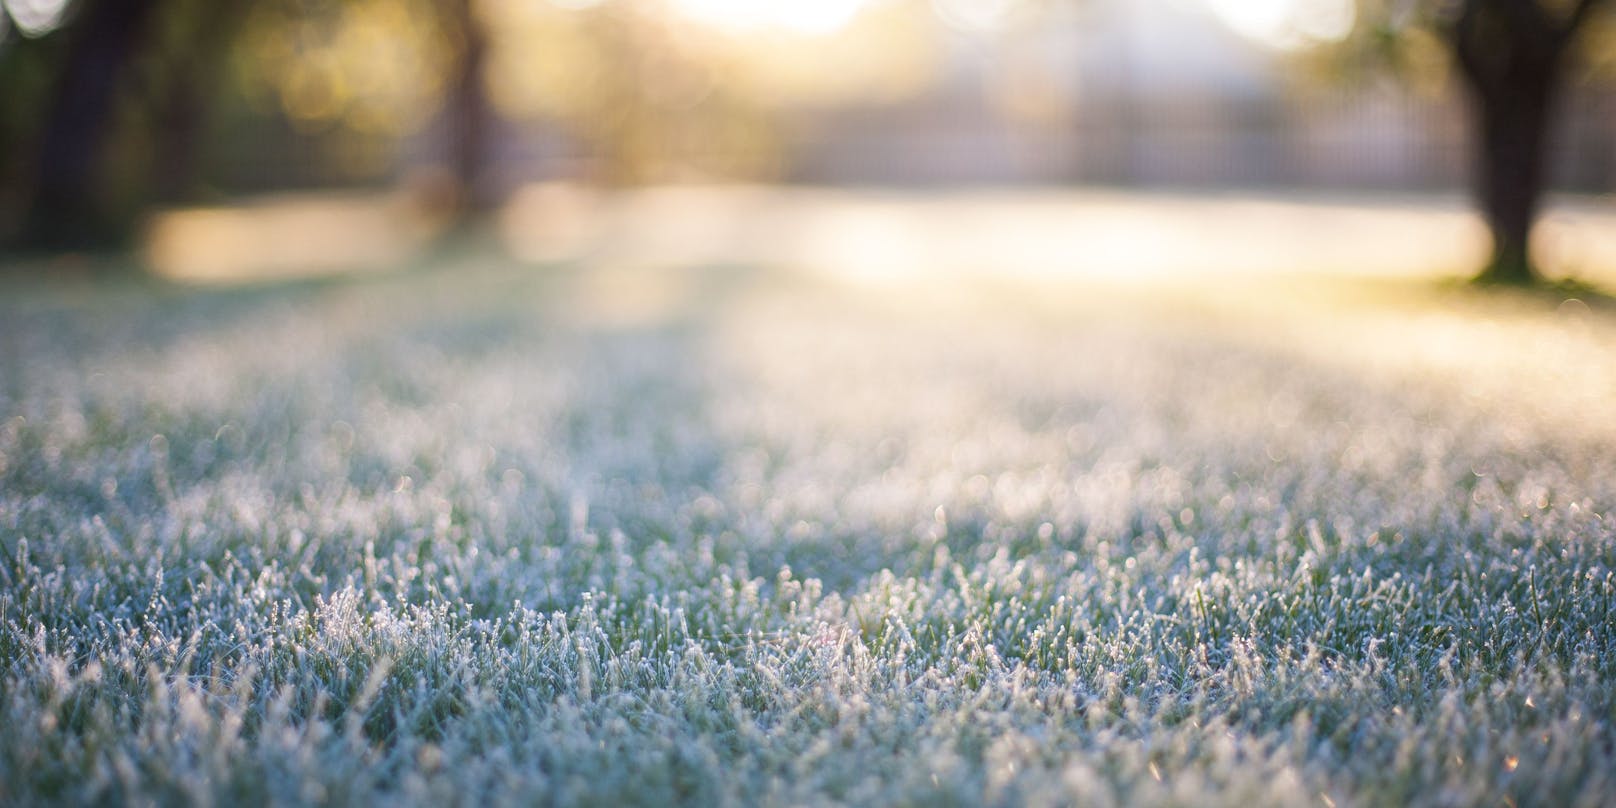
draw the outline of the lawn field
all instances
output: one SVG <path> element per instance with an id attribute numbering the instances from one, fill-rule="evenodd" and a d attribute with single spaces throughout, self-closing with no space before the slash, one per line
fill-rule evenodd
<path id="1" fill-rule="evenodd" d="M 1255 277 L 848 276 L 794 265 L 614 262 L 605 257 L 523 263 L 465 245 L 399 273 L 235 287 L 5 278 L 0 293 L 0 804 L 851 805 L 1601 806 L 1616 803 L 1616 311 L 1605 303 L 1466 289 L 1423 280 Z"/>

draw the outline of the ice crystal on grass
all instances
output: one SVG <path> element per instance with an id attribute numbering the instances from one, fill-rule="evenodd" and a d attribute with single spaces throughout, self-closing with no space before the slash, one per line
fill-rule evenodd
<path id="1" fill-rule="evenodd" d="M 589 268 L 537 270 L 481 263 L 355 283 L 232 292 L 23 288 L 0 309 L 0 801 L 552 804 L 1609 804 L 1616 796 L 1616 447 L 1611 324 L 1597 311 L 1570 323 L 1528 301 L 1218 307 L 1103 288 L 924 290 L 883 300 L 782 273 L 685 270 L 709 291 L 659 321 L 612 324 L 577 316 Z"/>

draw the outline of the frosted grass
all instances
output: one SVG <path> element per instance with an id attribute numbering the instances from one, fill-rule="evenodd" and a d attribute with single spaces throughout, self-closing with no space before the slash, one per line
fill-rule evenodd
<path id="1" fill-rule="evenodd" d="M 1335 295 L 1165 295 L 1101 286 L 849 289 L 778 272 L 717 268 L 660 274 L 658 304 L 603 317 L 634 280 L 599 293 L 590 268 L 533 269 L 466 257 L 440 270 L 376 280 L 216 292 L 12 283 L 0 303 L 0 792 L 2 803 L 595 804 L 1604 805 L 1616 800 L 1616 432 L 1616 329 L 1608 314 L 1504 298 Z"/>

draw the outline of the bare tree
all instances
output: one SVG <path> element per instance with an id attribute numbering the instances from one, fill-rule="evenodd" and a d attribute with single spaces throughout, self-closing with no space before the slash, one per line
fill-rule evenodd
<path id="1" fill-rule="evenodd" d="M 1544 190 L 1549 136 L 1554 108 L 1564 84 L 1570 54 L 1579 32 L 1605 0 L 1584 0 L 1552 5 L 1530 0 L 1464 0 L 1444 30 L 1467 89 L 1473 113 L 1476 144 L 1476 193 L 1493 238 L 1493 254 L 1478 280 L 1507 283 L 1530 283 L 1539 279 L 1530 254 L 1530 236 Z"/>
<path id="2" fill-rule="evenodd" d="M 1492 253 L 1476 277 L 1479 283 L 1531 284 L 1542 280 L 1531 254 L 1531 235 L 1546 187 L 1555 111 L 1570 79 L 1592 19 L 1612 5 L 1610 0 L 1358 0 L 1358 25 L 1353 42 L 1369 47 L 1348 47 L 1350 52 L 1395 59 L 1397 42 L 1416 38 L 1439 43 L 1449 51 L 1469 106 L 1473 147 L 1472 175 L 1476 202 L 1492 236 Z"/>

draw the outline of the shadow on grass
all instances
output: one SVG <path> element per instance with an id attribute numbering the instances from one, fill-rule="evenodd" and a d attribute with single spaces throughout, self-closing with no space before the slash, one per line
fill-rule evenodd
<path id="1" fill-rule="evenodd" d="M 1431 284 L 1434 291 L 1446 296 L 1463 296 L 1473 299 L 1506 301 L 1531 308 L 1555 310 L 1563 313 L 1581 306 L 1605 316 L 1616 316 L 1616 293 L 1606 287 L 1574 277 L 1546 280 L 1528 285 L 1491 282 L 1472 279 L 1444 279 Z"/>

